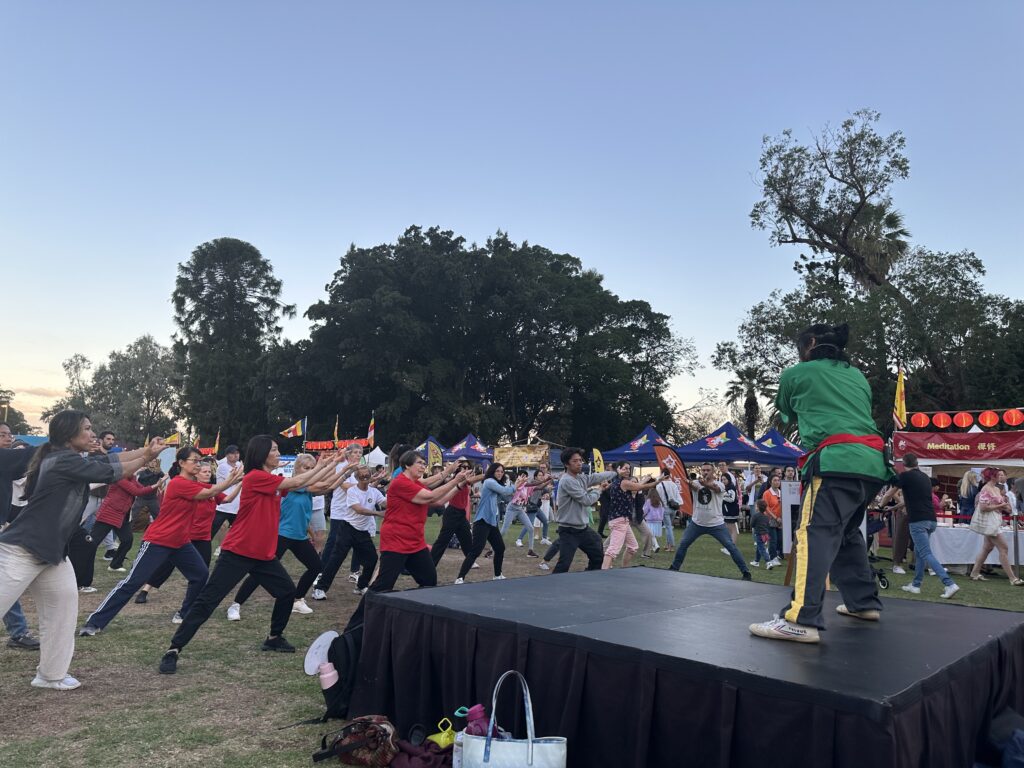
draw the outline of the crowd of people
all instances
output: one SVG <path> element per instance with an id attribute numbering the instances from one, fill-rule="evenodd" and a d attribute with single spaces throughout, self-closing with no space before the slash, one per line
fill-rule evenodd
<path id="1" fill-rule="evenodd" d="M 784 483 L 798 480 L 795 467 L 738 469 L 723 462 L 695 467 L 684 490 L 667 470 L 642 476 L 629 462 L 617 462 L 608 472 L 587 472 L 585 451 L 569 447 L 559 454 L 564 471 L 556 476 L 545 463 L 532 470 L 460 459 L 429 469 L 426 457 L 408 445 L 395 445 L 388 466 L 368 467 L 358 444 L 336 453 L 296 456 L 290 474 L 282 472 L 278 442 L 267 434 L 250 438 L 244 453 L 230 445 L 220 461 L 188 446 L 178 449 L 166 475 L 158 459 L 166 445 L 158 438 L 138 450 L 119 450 L 112 432 L 95 435 L 88 415 L 71 409 L 56 414 L 49 424 L 49 441 L 38 448 L 12 444 L 9 426 L 0 422 L 0 604 L 11 647 L 40 651 L 34 686 L 68 691 L 81 685 L 69 672 L 76 640 L 103 633 L 127 602 L 147 603 L 177 568 L 188 585 L 171 621 L 177 626 L 159 663 L 160 673 L 173 674 L 188 643 L 233 591 L 225 618 L 237 621 L 248 598 L 261 587 L 275 599 L 263 650 L 292 653 L 285 631 L 292 615 L 314 612 L 306 600 L 324 601 L 346 559 L 354 593 L 391 591 L 404 573 L 422 588 L 438 584 L 437 567 L 450 548 L 462 556 L 455 584 L 462 584 L 489 559 L 493 580 L 505 580 L 506 536 L 514 522 L 522 525 L 513 542 L 540 570 L 565 573 L 581 550 L 588 570 L 626 567 L 663 549 L 674 553 L 670 570 L 680 570 L 693 543 L 711 535 L 747 581 L 753 568 L 773 568 L 783 563 Z M 905 471 L 883 488 L 883 481 L 842 484 L 805 473 L 804 507 L 844 494 L 886 511 L 893 528 L 893 571 L 902 572 L 911 541 L 916 557 L 914 580 L 903 589 L 918 594 L 929 571 L 944 583 L 943 599 L 961 589 L 932 554 L 928 541 L 945 506 L 911 454 Z M 817 530 L 793 508 L 790 522 L 797 545 L 812 562 L 782 615 L 750 630 L 759 636 L 815 642 L 827 556 L 817 554 L 838 546 L 840 560 L 848 547 L 850 574 L 838 579 L 846 601 L 840 613 L 874 621 L 878 608 L 874 577 L 860 566 L 854 516 L 842 521 L 840 544 L 824 540 L 835 532 Z M 984 562 L 994 548 L 1011 583 L 1020 586 L 999 532 L 1003 515 L 1021 502 L 1001 470 L 965 475 L 957 502 L 984 540 L 970 579 L 985 580 Z M 92 582 L 100 546 L 109 571 L 124 575 L 78 628 L 78 594 L 97 591 Z M 30 589 L 35 601 L 40 637 L 32 635 L 18 599 Z M 149 519 L 131 565 L 126 568 L 140 512 Z M 742 527 L 753 536 L 755 558 L 747 563 L 738 546 Z M 432 512 L 441 516 L 440 531 L 431 546 L 425 539 L 426 520 Z M 290 553 L 304 569 L 296 584 L 281 562 Z M 684 491 L 692 500 L 692 516 L 682 515 Z M 227 522 L 228 529 L 217 551 L 212 543 Z"/>

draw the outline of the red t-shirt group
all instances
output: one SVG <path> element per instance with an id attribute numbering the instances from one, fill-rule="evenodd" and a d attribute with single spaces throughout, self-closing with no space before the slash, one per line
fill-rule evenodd
<path id="1" fill-rule="evenodd" d="M 161 546 L 179 549 L 190 542 L 193 518 L 196 506 L 195 496 L 211 486 L 190 480 L 182 475 L 178 475 L 170 480 L 165 490 L 158 517 L 147 528 L 142 540 Z"/>
<path id="2" fill-rule="evenodd" d="M 428 508 L 427 504 L 416 504 L 411 501 L 419 491 L 427 489 L 423 484 L 409 479 L 403 471 L 393 479 L 387 490 L 387 507 L 380 531 L 380 548 L 382 552 L 387 551 L 408 554 L 418 552 L 427 547 L 424 531 Z"/>
<path id="3" fill-rule="evenodd" d="M 241 556 L 259 560 L 269 561 L 275 559 L 277 548 L 281 498 L 288 492 L 279 492 L 278 488 L 285 478 L 259 469 L 254 469 L 243 476 L 239 507 L 235 521 L 221 544 L 221 549 Z"/>
<path id="4" fill-rule="evenodd" d="M 196 502 L 190 533 L 190 541 L 211 541 L 212 522 L 216 512 L 216 506 L 223 503 L 226 498 L 225 493 L 220 493 L 213 497 Z M 210 488 L 213 484 L 202 484 L 206 489 Z"/>

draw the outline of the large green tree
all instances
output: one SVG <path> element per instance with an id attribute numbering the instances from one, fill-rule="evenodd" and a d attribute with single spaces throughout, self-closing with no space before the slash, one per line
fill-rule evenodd
<path id="1" fill-rule="evenodd" d="M 121 350 L 112 351 L 107 360 L 94 368 L 85 355 L 77 354 L 64 361 L 63 367 L 68 378 L 67 394 L 42 413 L 45 421 L 64 408 L 75 408 L 89 412 L 96 430 L 112 430 L 120 439 L 140 444 L 148 436 L 164 435 L 174 430 L 178 411 L 176 392 L 172 382 L 174 374 L 174 358 L 170 349 L 157 343 L 150 335 L 144 335 Z"/>
<path id="2" fill-rule="evenodd" d="M 281 302 L 281 281 L 275 277 L 271 263 L 251 244 L 232 238 L 220 238 L 198 246 L 187 261 L 180 263 L 172 299 L 177 330 L 174 340 L 176 367 L 176 384 L 179 388 L 183 412 L 189 423 L 203 435 L 212 435 L 221 428 L 222 443 L 268 430 L 268 404 L 270 384 L 267 378 L 268 354 L 280 335 L 280 319 L 294 315 L 295 307 Z"/>
<path id="3" fill-rule="evenodd" d="M 282 346 L 274 355 L 294 372 L 293 387 L 275 390 L 283 402 L 314 393 L 308 413 L 315 425 L 333 425 L 334 413 L 341 413 L 342 431 L 350 424 L 363 425 L 375 410 L 378 431 L 385 441 L 422 438 L 427 432 L 452 441 L 470 429 L 489 441 L 538 435 L 558 441 L 602 446 L 620 442 L 648 420 L 670 434 L 675 424 L 673 409 L 663 395 L 668 379 L 695 366 L 692 344 L 673 335 L 666 315 L 654 312 L 646 302 L 621 300 L 603 286 L 600 274 L 584 269 L 578 258 L 526 243 L 514 243 L 501 232 L 481 246 L 470 245 L 450 231 L 410 227 L 395 243 L 348 250 L 328 287 L 328 296 L 307 310 L 313 325 L 308 348 Z"/>

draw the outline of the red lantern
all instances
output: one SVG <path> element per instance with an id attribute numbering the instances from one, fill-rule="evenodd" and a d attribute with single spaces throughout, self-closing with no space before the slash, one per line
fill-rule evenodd
<path id="1" fill-rule="evenodd" d="M 1024 423 L 1024 414 L 1018 409 L 1014 408 L 1008 410 L 1003 413 L 1003 421 L 1009 426 L 1016 427 Z"/>
<path id="2" fill-rule="evenodd" d="M 940 429 L 946 429 L 950 427 L 952 423 L 952 418 L 946 412 L 940 412 L 933 415 L 931 421 L 934 426 Z"/>
<path id="3" fill-rule="evenodd" d="M 969 428 L 974 422 L 974 417 L 968 412 L 958 412 L 953 418 L 954 425 L 960 428 Z"/>
<path id="4" fill-rule="evenodd" d="M 929 417 L 923 413 L 913 413 L 910 419 L 910 422 L 913 427 L 920 429 L 926 428 L 929 424 Z"/>
<path id="5" fill-rule="evenodd" d="M 997 413 L 991 410 L 987 410 L 978 415 L 978 421 L 980 425 L 986 428 L 991 428 L 996 426 L 999 422 L 999 417 Z"/>

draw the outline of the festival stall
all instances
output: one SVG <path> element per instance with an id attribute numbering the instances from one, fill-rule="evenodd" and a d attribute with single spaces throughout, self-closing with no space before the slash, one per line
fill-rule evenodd
<path id="1" fill-rule="evenodd" d="M 908 432 L 898 431 L 893 434 L 893 454 L 897 470 L 902 471 L 904 454 L 912 453 L 918 456 L 919 465 L 940 481 L 939 491 L 955 498 L 957 485 L 968 470 L 995 467 L 1004 470 L 1009 477 L 1024 477 L 1024 431 L 970 432 Z M 939 526 L 930 541 L 934 555 L 945 565 L 972 563 L 980 545 L 980 537 L 967 527 L 969 520 L 956 515 L 939 519 Z M 1012 532 L 1008 529 L 1003 532 L 1013 559 L 1014 545 Z M 993 550 L 986 562 L 992 565 L 998 564 L 998 554 Z M 1019 551 L 1024 549 L 1024 531 L 1017 533 Z"/>
<path id="2" fill-rule="evenodd" d="M 775 429 L 769 429 L 762 437 L 755 441 L 762 449 L 771 453 L 776 457 L 784 461 L 786 465 L 795 465 L 796 461 L 805 453 L 802 448 L 789 440 Z"/>
<path id="3" fill-rule="evenodd" d="M 493 461 L 493 451 L 485 446 L 474 434 L 468 433 L 465 438 L 451 447 L 451 448 L 443 452 L 443 456 L 446 461 L 450 461 L 462 458 L 470 459 L 475 461 L 488 462 Z"/>
<path id="4" fill-rule="evenodd" d="M 660 436 L 652 425 L 648 425 L 633 440 L 617 448 L 602 452 L 606 466 L 613 462 L 620 461 L 628 461 L 638 464 L 655 464 L 659 462 L 655 452 L 655 446 L 659 445 L 671 447 L 669 443 Z"/>
<path id="5" fill-rule="evenodd" d="M 707 461 L 714 462 L 722 461 L 731 462 L 759 462 L 771 465 L 778 458 L 776 454 L 760 446 L 753 440 L 743 435 L 735 425 L 730 422 L 726 422 L 708 435 L 691 443 L 676 448 L 676 452 L 682 460 L 689 464 L 700 463 Z M 787 461 L 793 462 L 790 456 Z"/>

